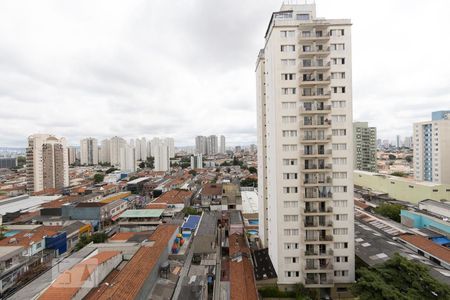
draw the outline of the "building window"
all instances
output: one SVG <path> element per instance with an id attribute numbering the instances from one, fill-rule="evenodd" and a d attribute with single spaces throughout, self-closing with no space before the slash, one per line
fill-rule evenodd
<path id="1" fill-rule="evenodd" d="M 284 215 L 284 221 L 287 222 L 298 222 L 298 215 Z"/>
<path id="2" fill-rule="evenodd" d="M 333 234 L 336 235 L 347 235 L 348 233 L 348 228 L 334 228 L 333 230 Z"/>
<path id="3" fill-rule="evenodd" d="M 332 72 L 331 75 L 331 79 L 345 79 L 345 72 Z"/>
<path id="4" fill-rule="evenodd" d="M 295 37 L 295 31 L 291 30 L 285 31 L 287 30 L 283 30 L 279 32 L 281 33 L 280 34 L 282 38 L 290 38 Z"/>
<path id="5" fill-rule="evenodd" d="M 283 159 L 283 165 L 287 165 L 285 166 L 292 165 L 297 165 L 297 159 Z"/>
<path id="6" fill-rule="evenodd" d="M 335 44 L 331 44 L 330 47 L 332 51 L 340 51 L 345 50 L 345 44 L 343 43 L 339 43 Z"/>
<path id="7" fill-rule="evenodd" d="M 344 29 L 333 29 L 331 30 L 330 31 L 330 36 L 341 37 L 339 36 L 344 36 Z"/>
<path id="8" fill-rule="evenodd" d="M 281 65 L 284 66 L 295 66 L 296 64 L 296 60 L 294 59 L 281 59 Z"/>
<path id="9" fill-rule="evenodd" d="M 296 17 L 297 20 L 309 20 L 310 18 L 309 19 L 309 14 L 297 14 Z"/>
<path id="10" fill-rule="evenodd" d="M 285 137 L 297 137 L 297 131 L 295 130 L 283 130 L 282 132 L 282 136 Z"/>
<path id="11" fill-rule="evenodd" d="M 282 81 L 283 80 L 295 80 L 296 76 L 296 74 L 294 73 L 285 73 L 281 74 Z"/>
<path id="12" fill-rule="evenodd" d="M 294 52 L 295 50 L 295 45 L 281 45 L 281 52 Z"/>

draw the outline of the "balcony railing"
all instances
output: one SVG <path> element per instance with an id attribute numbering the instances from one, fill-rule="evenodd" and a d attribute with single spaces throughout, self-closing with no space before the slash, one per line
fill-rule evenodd
<path id="1" fill-rule="evenodd" d="M 331 111 L 331 105 L 325 105 L 319 106 L 313 105 L 309 107 L 300 107 L 300 110 L 303 112 L 308 112 L 325 111 Z"/>
<path id="2" fill-rule="evenodd" d="M 305 92 L 303 91 L 301 95 L 301 96 L 306 97 L 327 97 L 331 95 L 331 91 L 317 92 L 318 91 Z"/>
<path id="3" fill-rule="evenodd" d="M 316 140 L 321 141 L 326 141 L 331 140 L 332 136 L 331 135 L 323 136 L 310 135 L 306 136 L 303 136 L 301 139 L 305 141 L 312 141 Z"/>
<path id="4" fill-rule="evenodd" d="M 311 68 L 311 69 L 318 68 L 329 68 L 331 65 L 330 61 L 326 61 L 322 62 L 318 61 L 313 61 L 309 63 L 306 63 L 300 62 L 299 67 L 304 69 Z"/>

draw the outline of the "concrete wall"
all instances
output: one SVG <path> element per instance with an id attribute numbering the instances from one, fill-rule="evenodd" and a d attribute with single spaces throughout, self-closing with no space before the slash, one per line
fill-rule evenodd
<path id="1" fill-rule="evenodd" d="M 450 235 L 450 225 L 446 222 L 439 219 L 416 212 L 405 210 L 401 210 L 401 220 L 402 224 L 410 227 L 419 228 L 423 228 L 430 229 L 430 227 L 435 228 L 439 230 L 443 233 L 446 233 Z"/>
<path id="2" fill-rule="evenodd" d="M 442 199 L 450 200 L 450 185 L 441 185 L 418 182 L 399 177 L 382 175 L 374 173 L 358 171 L 354 171 L 354 184 L 366 188 L 370 188 L 374 191 L 379 191 L 390 194 L 389 196 L 398 200 L 409 202 L 416 204 L 420 201 L 427 199 L 439 201 Z"/>

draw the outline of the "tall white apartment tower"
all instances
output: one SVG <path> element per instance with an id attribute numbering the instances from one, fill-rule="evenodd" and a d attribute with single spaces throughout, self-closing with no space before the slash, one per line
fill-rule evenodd
<path id="1" fill-rule="evenodd" d="M 99 156 L 98 149 L 98 144 L 97 139 L 93 138 L 85 138 L 80 141 L 80 164 L 83 165 L 97 165 Z"/>
<path id="2" fill-rule="evenodd" d="M 282 5 L 280 12 L 273 12 L 265 37 L 265 46 L 258 55 L 256 71 L 257 87 L 258 162 L 260 214 L 260 233 L 262 242 L 268 247 L 270 256 L 278 275 L 278 284 L 290 286 L 296 283 L 303 283 L 307 287 L 320 288 L 322 296 L 333 295 L 337 287 L 343 288 L 355 280 L 354 267 L 353 174 L 352 83 L 351 54 L 351 24 L 349 19 L 330 19 L 316 18 L 315 4 Z"/>
<path id="3" fill-rule="evenodd" d="M 153 138 L 151 142 L 152 150 L 152 155 L 154 158 L 154 170 L 157 171 L 169 171 L 170 169 L 170 147 L 166 139 Z"/>
<path id="4" fill-rule="evenodd" d="M 27 190 L 31 193 L 51 189 L 55 189 L 60 190 L 69 185 L 69 175 L 68 152 L 65 138 L 61 138 L 59 139 L 54 136 L 47 134 L 35 134 L 28 137 L 28 146 L 26 152 Z"/>
<path id="5" fill-rule="evenodd" d="M 441 184 L 450 184 L 450 111 L 437 111 L 432 113 L 432 121 L 414 123 L 414 164 L 415 180 L 426 181 Z"/>
<path id="6" fill-rule="evenodd" d="M 220 135 L 220 142 L 219 149 L 219 153 L 224 154 L 226 151 L 226 140 L 224 135 Z"/>
<path id="7" fill-rule="evenodd" d="M 109 148 L 110 146 L 110 161 L 111 165 L 115 166 L 119 166 L 120 164 L 120 153 L 121 149 L 125 147 L 128 143 L 123 138 L 115 136 L 116 137 L 111 138 L 110 141 Z"/>
<path id="8" fill-rule="evenodd" d="M 209 155 L 213 155 L 218 153 L 219 146 L 218 143 L 218 137 L 215 135 L 211 135 L 206 138 L 207 150 L 207 154 Z"/>
<path id="9" fill-rule="evenodd" d="M 100 162 L 105 163 L 110 163 L 111 161 L 110 157 L 111 153 L 110 148 L 110 144 L 111 144 L 109 139 L 106 139 L 101 141 L 101 145 L 100 149 L 99 158 Z"/>

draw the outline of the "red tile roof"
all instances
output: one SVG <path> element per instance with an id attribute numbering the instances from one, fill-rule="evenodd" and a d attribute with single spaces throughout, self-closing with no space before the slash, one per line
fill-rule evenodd
<path id="1" fill-rule="evenodd" d="M 97 267 L 107 261 L 121 254 L 119 251 L 105 251 L 81 262 L 59 276 L 52 284 L 38 299 L 41 300 L 51 300 L 55 299 L 62 300 L 69 300 L 73 298 Z"/>
<path id="2" fill-rule="evenodd" d="M 135 232 L 121 232 L 117 233 L 108 240 L 110 241 L 126 241 L 132 237 L 137 233 Z"/>
<path id="3" fill-rule="evenodd" d="M 153 202 L 151 203 L 158 203 L 177 204 L 184 204 L 188 198 L 192 197 L 193 193 L 193 192 L 185 190 L 172 190 L 165 193 L 159 197 Z"/>
<path id="4" fill-rule="evenodd" d="M 258 297 L 255 279 L 254 277 L 253 266 L 251 262 L 251 256 L 250 251 L 246 243 L 244 234 L 233 233 L 229 238 L 230 264 L 229 262 L 230 274 L 230 282 L 231 300 L 238 300 L 242 299 L 253 300 L 257 300 Z"/>
<path id="5" fill-rule="evenodd" d="M 166 224 L 158 226 L 155 232 L 154 232 L 149 239 L 156 242 L 151 246 L 143 245 L 125 266 L 111 283 L 105 290 L 96 294 L 98 300 L 106 299 L 120 299 L 124 300 L 129 299 L 135 299 L 139 293 L 145 281 L 155 267 L 160 257 L 164 251 L 167 251 L 167 244 L 179 226 L 176 225 Z"/>
<path id="6" fill-rule="evenodd" d="M 201 193 L 202 195 L 209 196 L 222 195 L 222 184 L 205 184 L 202 189 Z"/>
<path id="7" fill-rule="evenodd" d="M 416 247 L 431 255 L 448 263 L 450 263 L 450 249 L 440 245 L 436 244 L 430 240 L 424 237 L 417 235 L 404 234 L 399 236 L 400 239 L 415 246 Z"/>
<path id="8" fill-rule="evenodd" d="M 51 236 L 55 235 L 62 230 L 62 226 L 41 226 L 37 228 L 32 230 L 23 230 L 12 237 L 0 240 L 0 246 L 22 246 L 29 249 L 31 242 L 39 242 L 47 236 Z"/>

